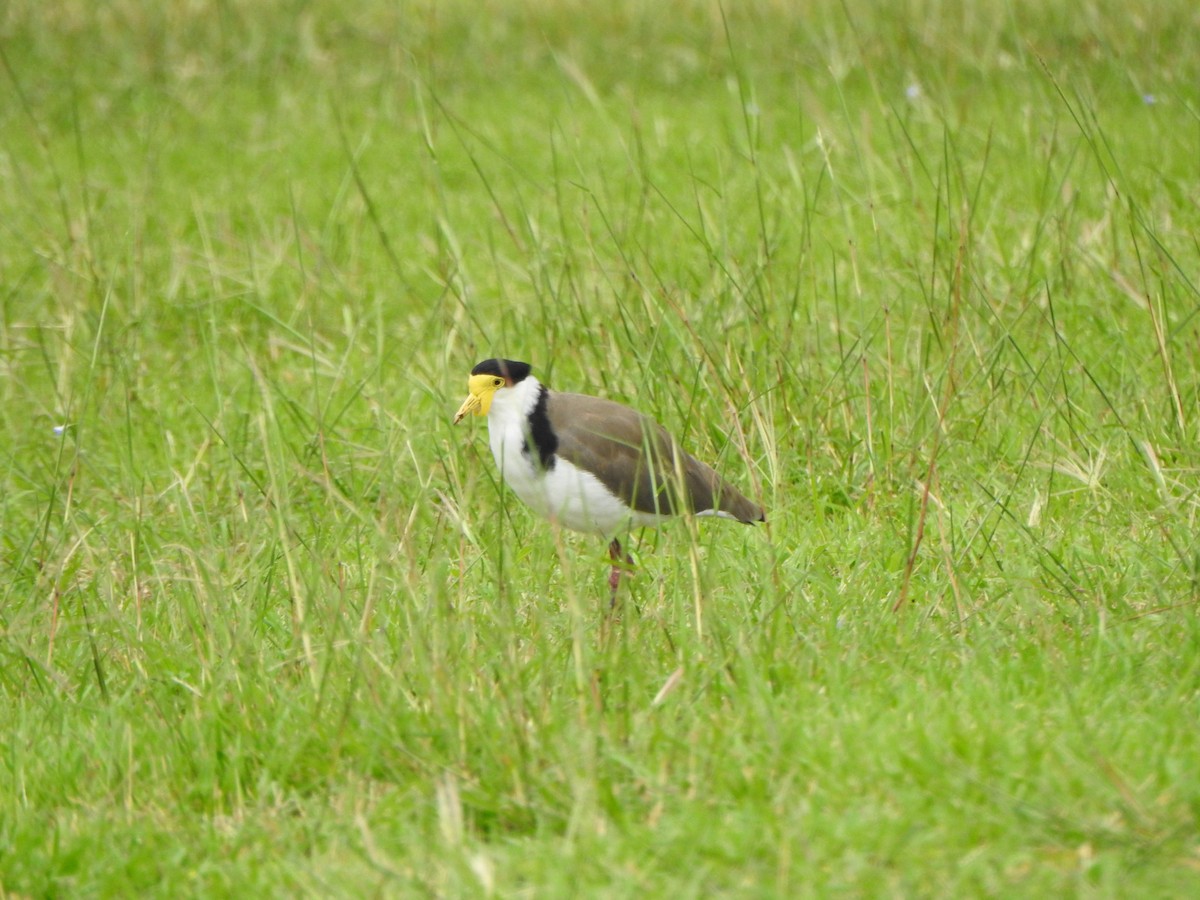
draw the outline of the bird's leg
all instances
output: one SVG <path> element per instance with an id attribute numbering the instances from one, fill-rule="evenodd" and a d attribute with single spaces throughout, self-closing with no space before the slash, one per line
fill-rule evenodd
<path id="1" fill-rule="evenodd" d="M 609 584 L 611 592 L 610 606 L 615 606 L 616 602 L 620 577 L 620 569 L 619 564 L 621 559 L 622 549 L 619 540 L 614 537 L 609 546 L 609 553 L 612 563 L 612 567 L 609 579 Z"/>
<path id="2" fill-rule="evenodd" d="M 614 538 L 609 545 L 609 553 L 612 567 L 609 579 L 609 584 L 611 591 L 610 605 L 615 607 L 622 568 L 622 561 L 630 568 L 634 565 L 632 558 L 628 553 L 624 552 L 619 539 Z"/>

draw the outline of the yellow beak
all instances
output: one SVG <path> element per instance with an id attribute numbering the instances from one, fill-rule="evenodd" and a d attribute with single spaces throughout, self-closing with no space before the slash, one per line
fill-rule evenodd
<path id="1" fill-rule="evenodd" d="M 456 425 L 466 416 L 473 413 L 478 414 L 482 404 L 480 398 L 474 394 L 469 394 L 458 410 L 454 417 L 453 423 Z"/>
<path id="2" fill-rule="evenodd" d="M 457 424 L 468 415 L 484 416 L 488 413 L 495 391 L 505 383 L 496 383 L 498 379 L 494 375 L 480 375 L 470 376 L 469 383 L 469 394 L 456 413 L 453 422 Z"/>

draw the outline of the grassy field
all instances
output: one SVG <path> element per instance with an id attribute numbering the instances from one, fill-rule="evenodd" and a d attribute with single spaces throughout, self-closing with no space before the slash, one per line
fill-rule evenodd
<path id="1" fill-rule="evenodd" d="M 909 2 L 662 2 L 110 2 L 11 0 L 0 17 L 0 896 L 1197 896 L 1200 885 L 1200 17 L 1193 0 Z M 481 421 L 450 426 L 473 363 L 496 354 L 528 360 L 551 386 L 606 395 L 651 413 L 768 508 L 766 528 L 688 521 L 633 539 L 639 568 L 617 613 L 607 614 L 603 541 L 553 531 L 499 485 Z"/>

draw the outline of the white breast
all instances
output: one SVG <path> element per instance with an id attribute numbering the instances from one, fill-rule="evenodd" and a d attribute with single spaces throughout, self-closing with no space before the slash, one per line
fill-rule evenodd
<path id="1" fill-rule="evenodd" d="M 540 388 L 536 378 L 529 376 L 519 384 L 496 392 L 488 415 L 489 441 L 496 463 L 508 488 L 538 514 L 569 529 L 612 537 L 632 526 L 658 526 L 671 517 L 632 511 L 592 474 L 561 458 L 556 458 L 553 466 L 546 470 L 535 464 L 537 452 L 529 438 L 527 447 L 528 416 L 536 404 Z"/>

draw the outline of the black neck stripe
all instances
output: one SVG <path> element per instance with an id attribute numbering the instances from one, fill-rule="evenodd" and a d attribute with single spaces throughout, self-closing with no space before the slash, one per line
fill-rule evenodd
<path id="1" fill-rule="evenodd" d="M 554 467 L 558 440 L 551 426 L 547 411 L 549 390 L 541 384 L 536 403 L 529 416 L 529 433 L 524 446 L 525 453 L 529 453 L 529 440 L 531 440 L 536 448 L 542 469 L 548 470 Z"/>

